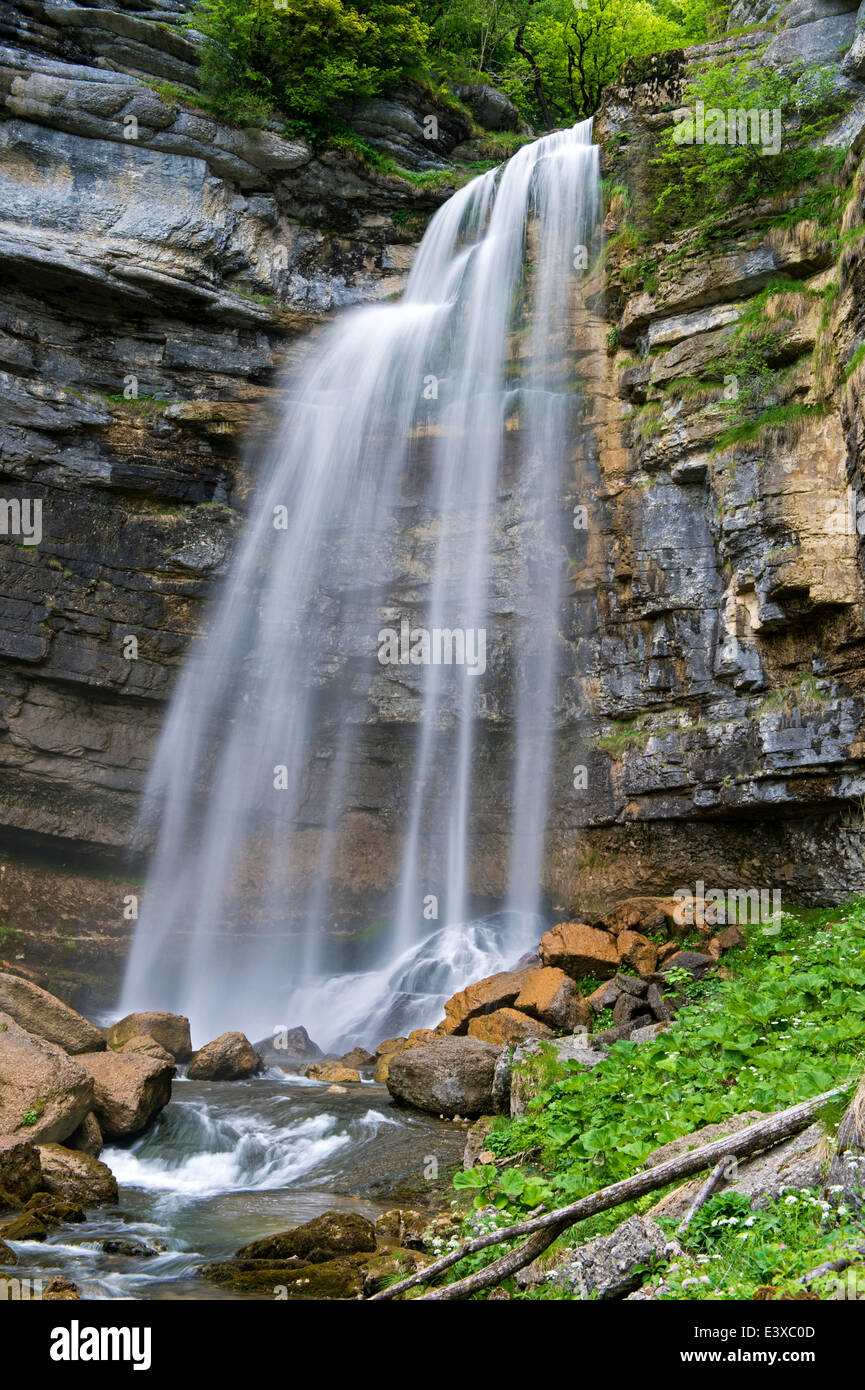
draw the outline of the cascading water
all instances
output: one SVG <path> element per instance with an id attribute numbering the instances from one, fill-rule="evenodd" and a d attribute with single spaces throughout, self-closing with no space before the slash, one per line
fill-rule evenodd
<path id="1" fill-rule="evenodd" d="M 260 1037 L 282 1022 L 303 1024 L 325 1045 L 436 1021 L 443 998 L 470 979 L 504 967 L 536 940 L 556 698 L 562 586 L 579 401 L 572 375 L 574 303 L 597 225 L 598 158 L 588 121 L 522 148 L 507 164 L 464 187 L 432 218 L 400 303 L 353 310 L 324 332 L 300 376 L 286 382 L 280 427 L 213 618 L 182 673 L 151 774 L 147 806 L 160 827 L 121 1002 L 124 1009 L 160 1007 L 187 1013 L 199 1038 L 238 1026 Z M 381 904 L 363 972 L 333 974 L 321 946 L 339 932 L 347 891 Z M 504 750 L 501 796 L 478 796 L 479 778 L 496 763 L 495 748 Z M 500 860 L 495 872 L 475 868 L 478 856 Z M 504 910 L 479 920 L 479 899 Z"/>

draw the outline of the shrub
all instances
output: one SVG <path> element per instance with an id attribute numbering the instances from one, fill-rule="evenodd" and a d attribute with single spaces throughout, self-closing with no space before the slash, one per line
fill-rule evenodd
<path id="1" fill-rule="evenodd" d="M 337 0 L 280 0 L 280 9 L 270 0 L 201 0 L 194 22 L 206 37 L 201 70 L 202 90 L 217 113 L 240 123 L 263 124 L 273 107 L 288 115 L 290 131 L 312 134 L 338 125 L 338 105 L 347 98 L 377 94 L 420 61 L 428 34 L 414 1 L 354 0 L 349 5 Z"/>

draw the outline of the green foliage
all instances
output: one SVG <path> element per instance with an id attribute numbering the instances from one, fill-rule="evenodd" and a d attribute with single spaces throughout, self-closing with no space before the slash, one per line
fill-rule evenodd
<path id="1" fill-rule="evenodd" d="M 794 222 L 810 216 L 824 224 L 832 220 L 838 196 L 830 181 L 844 160 L 845 149 L 821 146 L 820 139 L 842 108 L 832 69 L 805 69 L 792 82 L 789 74 L 758 65 L 751 59 L 734 59 L 712 64 L 690 81 L 683 101 L 693 112 L 701 101 L 706 111 L 779 113 L 781 135 L 780 148 L 776 151 L 757 143 L 681 143 L 682 128 L 673 124 L 661 138 L 661 152 L 655 166 L 667 176 L 654 208 L 660 235 L 699 223 L 706 238 L 731 207 L 805 187 L 805 196 L 788 216 Z M 706 136 L 713 126 L 707 118 Z"/>
<path id="2" fill-rule="evenodd" d="M 801 1297 L 803 1277 L 823 1264 L 851 1255 L 859 1263 L 856 1252 L 862 1241 L 862 1230 L 848 1205 L 830 1203 L 810 1191 L 790 1189 L 765 1206 L 752 1211 L 748 1197 L 734 1191 L 713 1196 L 693 1218 L 684 1241 L 684 1254 L 662 1273 L 657 1297 L 663 1299 L 749 1300 L 770 1290 L 773 1297 Z M 818 1296 L 829 1296 L 834 1290 L 830 1279 L 822 1278 L 813 1285 Z"/>
<path id="3" fill-rule="evenodd" d="M 607 1058 L 589 1073 L 570 1063 L 567 1079 L 554 1081 L 531 1102 L 526 1116 L 503 1124 L 488 1136 L 488 1147 L 501 1157 L 540 1147 L 543 1155 L 541 1174 L 551 1187 L 551 1206 L 573 1200 L 633 1173 L 656 1147 L 702 1126 L 750 1109 L 771 1113 L 836 1085 L 856 1081 L 863 1070 L 865 1005 L 865 899 L 858 899 L 844 913 L 783 914 L 777 936 L 753 927 L 747 947 L 735 956 L 736 979 L 708 977 L 688 988 L 694 1001 L 682 1008 L 671 1028 L 646 1043 L 616 1042 Z M 502 1172 L 492 1166 L 484 1172 L 483 1197 L 501 1208 L 523 1209 L 511 1201 L 501 1182 Z M 463 1173 L 461 1183 L 468 1187 L 473 1180 Z"/>
<path id="4" fill-rule="evenodd" d="M 290 131 L 312 133 L 338 126 L 338 104 L 346 98 L 380 93 L 422 60 L 428 32 L 414 0 L 354 0 L 350 5 L 337 0 L 283 0 L 283 8 L 276 8 L 272 0 L 201 0 L 193 21 L 206 38 L 201 70 L 202 88 L 217 112 L 238 123 L 263 124 L 274 107 L 288 115 Z"/>

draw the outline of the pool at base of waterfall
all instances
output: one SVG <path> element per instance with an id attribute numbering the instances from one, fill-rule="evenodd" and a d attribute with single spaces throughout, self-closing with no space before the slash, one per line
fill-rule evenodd
<path id="1" fill-rule="evenodd" d="M 299 1225 L 329 1210 L 356 1212 L 372 1220 L 394 1206 L 430 1206 L 431 1213 L 447 1205 L 447 1172 L 461 1163 L 466 1126 L 397 1107 L 384 1086 L 367 1082 L 348 1087 L 345 1094 L 330 1094 L 326 1084 L 269 1071 L 264 1077 L 244 1082 L 198 1083 L 177 1078 L 172 1100 L 149 1131 L 126 1146 L 106 1146 L 101 1156 L 119 1180 L 119 1204 L 88 1210 L 86 1222 L 51 1230 L 44 1242 L 8 1242 L 20 1261 L 7 1272 L 18 1280 L 41 1280 L 43 1288 L 56 1275 L 76 1282 L 84 1299 L 220 1299 L 244 1297 L 204 1280 L 197 1271 L 206 1262 L 225 1258 L 251 1239 Z M 105 1252 L 101 1242 L 123 1240 L 158 1249 L 152 1257 Z"/>

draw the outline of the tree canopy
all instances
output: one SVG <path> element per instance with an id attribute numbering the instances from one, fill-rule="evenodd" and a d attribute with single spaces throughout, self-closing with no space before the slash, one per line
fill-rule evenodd
<path id="1" fill-rule="evenodd" d="M 713 28 L 720 0 L 441 0 L 426 10 L 415 0 L 200 0 L 193 23 L 206 37 L 202 71 L 203 91 L 221 113 L 239 121 L 261 119 L 272 107 L 281 110 L 297 128 L 316 131 L 337 125 L 339 104 L 347 98 L 384 92 L 403 76 L 430 77 L 437 83 L 455 80 L 489 82 L 509 94 L 523 118 L 541 130 L 589 116 L 597 107 L 603 87 L 612 80 L 627 59 L 703 40 Z"/>

